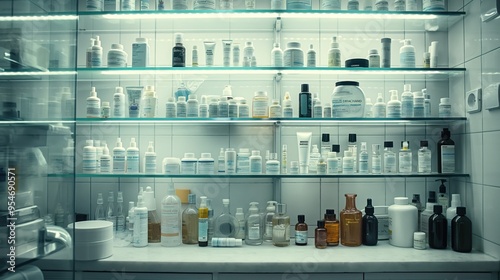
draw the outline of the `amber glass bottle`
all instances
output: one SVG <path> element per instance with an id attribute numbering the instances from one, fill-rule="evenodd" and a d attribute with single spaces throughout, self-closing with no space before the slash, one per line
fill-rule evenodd
<path id="1" fill-rule="evenodd" d="M 323 220 L 318 220 L 317 223 L 317 227 L 315 230 L 315 247 L 319 249 L 322 249 L 327 248 L 327 231 L 325 228 L 325 221 Z"/>
<path id="2" fill-rule="evenodd" d="M 307 245 L 308 237 L 308 226 L 305 222 L 305 215 L 298 215 L 298 222 L 295 226 L 295 244 L 300 246 L 304 246 Z"/>
<path id="3" fill-rule="evenodd" d="M 325 223 L 325 227 L 327 232 L 327 245 L 330 246 L 338 246 L 339 242 L 339 222 L 336 218 L 336 217 L 334 209 L 328 209 L 327 208 L 325 216 L 324 214 Z"/>
<path id="4" fill-rule="evenodd" d="M 360 246 L 362 243 L 362 213 L 356 208 L 355 199 L 358 196 L 355 194 L 345 194 L 346 200 L 346 205 L 344 209 L 340 212 L 340 223 L 341 241 L 341 245 L 354 247 L 355 246 Z"/>

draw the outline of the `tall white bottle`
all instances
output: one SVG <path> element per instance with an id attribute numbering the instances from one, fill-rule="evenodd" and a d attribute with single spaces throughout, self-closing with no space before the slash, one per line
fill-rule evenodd
<path id="1" fill-rule="evenodd" d="M 181 243 L 181 202 L 179 197 L 175 193 L 174 185 L 169 183 L 167 191 L 167 195 L 162 199 L 161 206 L 161 245 L 166 247 L 170 247 L 179 246 Z"/>
<path id="2" fill-rule="evenodd" d="M 400 247 L 404 247 L 408 248 L 413 247 L 413 235 L 418 229 L 418 209 L 414 206 L 408 204 L 408 197 L 394 197 L 394 204 L 388 208 L 389 222 L 389 243 L 394 246 Z"/>
<path id="3" fill-rule="evenodd" d="M 158 99 L 156 95 L 156 93 L 154 89 L 154 86 L 149 86 L 149 85 L 145 87 L 142 99 L 141 104 L 140 110 L 142 111 L 141 117 L 144 118 L 155 118 L 156 116 L 157 107 Z"/>
<path id="4" fill-rule="evenodd" d="M 103 48 L 101 46 L 100 36 L 96 36 L 95 41 L 94 39 L 93 45 L 91 49 L 91 53 L 90 60 L 92 69 L 93 68 L 97 67 L 102 67 Z"/>
<path id="5" fill-rule="evenodd" d="M 447 224 L 448 228 L 447 235 L 448 242 L 448 246 L 451 246 L 451 223 L 453 218 L 457 215 L 456 212 L 457 207 L 462 206 L 460 195 L 461 194 L 452 194 L 451 207 L 448 207 L 446 211 Z"/>
<path id="6" fill-rule="evenodd" d="M 126 116 L 126 103 L 125 96 L 123 92 L 123 88 L 121 87 L 116 87 L 115 92 L 113 96 L 113 118 L 125 118 Z"/>
<path id="7" fill-rule="evenodd" d="M 316 67 L 316 52 L 313 47 L 313 44 L 310 44 L 310 47 L 307 53 L 307 67 Z"/>
<path id="8" fill-rule="evenodd" d="M 271 52 L 271 66 L 276 67 L 283 67 L 283 52 L 280 47 L 280 44 L 278 43 L 274 43 L 274 47 Z"/>
<path id="9" fill-rule="evenodd" d="M 118 174 L 120 174 L 125 173 L 126 163 L 126 152 L 121 141 L 121 137 L 120 139 L 118 136 L 115 148 L 113 148 L 113 173 Z"/>
<path id="10" fill-rule="evenodd" d="M 387 118 L 401 118 L 401 113 L 402 105 L 400 101 L 398 99 L 398 91 L 396 90 L 392 90 L 390 91 L 391 95 L 391 99 L 387 104 L 386 114 Z"/>
<path id="11" fill-rule="evenodd" d="M 93 140 L 86 140 L 86 145 L 83 150 L 83 157 L 82 168 L 83 173 L 96 173 L 96 156 L 97 156 L 96 152 L 96 148 L 94 147 Z"/>
<path id="12" fill-rule="evenodd" d="M 331 67 L 341 67 L 341 52 L 339 48 L 339 44 L 337 41 L 337 36 L 333 36 L 332 40 L 331 47 L 328 53 L 328 66 Z"/>
<path id="13" fill-rule="evenodd" d="M 131 140 L 129 148 L 127 148 L 126 155 L 126 169 L 127 173 L 139 173 L 139 163 L 140 153 L 134 138 L 131 138 Z"/>
<path id="14" fill-rule="evenodd" d="M 413 101 L 414 97 L 412 92 L 411 91 L 411 85 L 409 84 L 405 84 L 404 86 L 404 90 L 401 97 L 401 117 L 404 118 L 410 118 L 414 117 L 414 103 Z"/>
<path id="15" fill-rule="evenodd" d="M 90 94 L 86 101 L 86 108 L 87 118 L 101 118 L 101 100 L 97 97 L 97 93 L 95 87 L 92 87 Z"/>
<path id="16" fill-rule="evenodd" d="M 403 68 L 414 68 L 416 67 L 415 58 L 415 50 L 414 46 L 411 45 L 411 39 L 407 39 L 400 41 L 404 44 L 403 45 L 400 49 L 400 67 Z"/>
<path id="17" fill-rule="evenodd" d="M 155 174 L 156 172 L 156 166 L 157 156 L 154 150 L 154 145 L 153 141 L 150 141 L 148 146 L 147 151 L 144 156 L 144 173 L 149 174 Z"/>
<path id="18" fill-rule="evenodd" d="M 378 93 L 378 96 L 375 104 L 373 105 L 372 110 L 372 116 L 375 118 L 385 118 L 386 116 L 386 104 L 384 101 L 383 95 L 382 93 Z"/>
<path id="19" fill-rule="evenodd" d="M 101 173 L 111 173 L 113 169 L 112 168 L 112 158 L 109 153 L 109 149 L 106 143 L 104 143 L 103 150 L 103 154 L 102 154 L 100 159 L 101 169 Z"/>
<path id="20" fill-rule="evenodd" d="M 148 243 L 148 210 L 143 200 L 143 196 L 139 194 L 137 205 L 134 209 L 134 219 L 133 242 L 133 247 L 146 247 Z"/>

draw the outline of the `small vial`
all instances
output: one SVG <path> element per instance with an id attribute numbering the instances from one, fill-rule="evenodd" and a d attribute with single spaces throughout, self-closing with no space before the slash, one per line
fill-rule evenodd
<path id="1" fill-rule="evenodd" d="M 369 67 L 372 68 L 380 68 L 380 56 L 377 49 L 371 49 L 369 53 L 368 59 L 369 61 Z"/>
<path id="2" fill-rule="evenodd" d="M 298 161 L 291 161 L 290 164 L 290 168 L 289 170 L 290 174 L 295 175 L 299 174 L 299 165 Z"/>
<path id="3" fill-rule="evenodd" d="M 413 248 L 416 249 L 421 250 L 425 250 L 427 241 L 426 240 L 426 233 L 424 232 L 414 232 L 414 237 Z"/>

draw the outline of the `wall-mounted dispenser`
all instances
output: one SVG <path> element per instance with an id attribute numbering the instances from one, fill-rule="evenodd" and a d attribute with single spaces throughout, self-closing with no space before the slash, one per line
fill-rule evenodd
<path id="1" fill-rule="evenodd" d="M 500 13 L 500 0 L 496 0 L 492 1 L 482 1 L 481 6 L 481 18 L 483 22 L 487 22 L 492 20 L 498 17 Z"/>
<path id="2" fill-rule="evenodd" d="M 485 89 L 483 97 L 484 105 L 485 109 L 490 110 L 500 108 L 500 83 L 496 83 L 490 85 Z"/>

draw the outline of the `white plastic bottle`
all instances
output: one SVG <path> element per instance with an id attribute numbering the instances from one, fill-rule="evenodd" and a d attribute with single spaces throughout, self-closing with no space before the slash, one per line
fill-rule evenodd
<path id="1" fill-rule="evenodd" d="M 127 148 L 126 153 L 126 169 L 127 173 L 133 173 L 131 174 L 139 173 L 139 163 L 140 153 L 134 138 L 131 138 L 130 146 Z"/>
<path id="2" fill-rule="evenodd" d="M 274 67 L 283 67 L 283 52 L 281 48 L 279 43 L 276 43 L 275 42 L 274 47 L 271 52 L 271 65 Z"/>
<path id="3" fill-rule="evenodd" d="M 112 43 L 111 48 L 108 52 L 107 57 L 107 66 L 110 68 L 123 68 L 127 66 L 127 60 L 128 56 L 126 52 L 123 49 L 123 45 L 119 44 L 113 44 Z"/>
<path id="4" fill-rule="evenodd" d="M 97 155 L 96 153 L 96 149 L 94 146 L 94 141 L 92 140 L 86 140 L 86 145 L 83 149 L 83 156 L 82 169 L 83 173 L 95 173 L 97 172 L 96 167 L 96 159 Z"/>
<path id="5" fill-rule="evenodd" d="M 97 93 L 95 89 L 95 87 L 92 87 L 90 94 L 91 95 L 87 98 L 86 105 L 87 118 L 101 118 L 101 100 L 97 97 Z"/>
<path id="6" fill-rule="evenodd" d="M 431 97 L 427 90 L 428 89 L 422 89 L 422 93 L 424 96 L 424 117 L 426 117 L 427 118 L 432 116 L 431 112 Z"/>
<path id="7" fill-rule="evenodd" d="M 418 118 L 424 118 L 425 116 L 425 100 L 421 90 L 413 93 L 414 98 L 413 99 L 413 117 Z"/>
<path id="8" fill-rule="evenodd" d="M 358 169 L 360 174 L 368 174 L 368 165 L 369 155 L 367 149 L 367 143 L 365 142 L 361 142 L 361 147 L 359 155 L 359 169 Z"/>
<path id="9" fill-rule="evenodd" d="M 380 11 L 388 11 L 389 9 L 389 4 L 387 0 L 376 0 L 375 5 L 375 10 Z"/>
<path id="10" fill-rule="evenodd" d="M 149 86 L 149 85 L 145 87 L 142 98 L 141 103 L 141 108 L 140 108 L 142 112 L 141 117 L 144 118 L 155 118 L 157 109 L 158 98 L 156 97 L 156 93 L 154 89 L 154 86 Z"/>
<path id="11" fill-rule="evenodd" d="M 371 49 L 369 53 L 368 59 L 369 61 L 369 67 L 372 68 L 380 68 L 380 64 L 381 60 L 380 61 L 380 56 L 377 49 Z"/>
<path id="12" fill-rule="evenodd" d="M 338 174 L 339 166 L 339 160 L 336 152 L 328 152 L 327 163 L 327 174 Z"/>
<path id="13" fill-rule="evenodd" d="M 227 148 L 225 152 L 225 173 L 229 175 L 231 174 L 235 174 L 236 172 L 236 150 L 235 152 L 234 148 Z"/>
<path id="14" fill-rule="evenodd" d="M 193 93 L 189 95 L 186 108 L 186 117 L 189 118 L 198 118 L 200 109 L 199 110 L 199 105 L 196 94 L 193 94 Z"/>
<path id="15" fill-rule="evenodd" d="M 266 174 L 273 175 L 279 175 L 280 173 L 280 162 L 278 159 L 277 153 L 271 153 L 269 158 L 270 159 L 266 161 Z"/>
<path id="16" fill-rule="evenodd" d="M 237 118 L 238 116 L 238 105 L 237 100 L 233 99 L 228 100 L 229 103 L 228 108 L 228 117 L 231 118 Z"/>
<path id="17" fill-rule="evenodd" d="M 236 43 L 234 44 L 233 45 L 233 66 L 240 66 L 240 55 L 241 51 L 240 48 L 240 44 Z"/>
<path id="18" fill-rule="evenodd" d="M 431 173 L 432 158 L 432 154 L 430 150 L 428 148 L 428 141 L 420 141 L 420 148 L 418 151 L 418 172 L 421 173 Z"/>
<path id="19" fill-rule="evenodd" d="M 414 46 L 411 45 L 411 39 L 405 39 L 400 42 L 404 44 L 403 45 L 400 49 L 400 67 L 403 68 L 414 68 L 416 67 L 415 60 L 415 50 Z"/>
<path id="20" fill-rule="evenodd" d="M 460 194 L 452 194 L 451 207 L 448 207 L 446 211 L 446 215 L 448 228 L 447 232 L 448 238 L 447 236 L 448 242 L 448 246 L 451 246 L 451 230 L 452 219 L 457 215 L 456 212 L 457 207 L 462 206 Z"/>
<path id="21" fill-rule="evenodd" d="M 316 67 L 316 52 L 313 47 L 313 44 L 310 44 L 310 47 L 307 53 L 307 67 Z"/>
<path id="22" fill-rule="evenodd" d="M 133 247 L 146 247 L 148 243 L 148 210 L 144 203 L 142 195 L 139 195 L 137 205 L 134 209 L 134 220 L 133 243 Z"/>
<path id="23" fill-rule="evenodd" d="M 238 117 L 241 118 L 249 118 L 250 116 L 250 110 L 249 106 L 246 101 L 245 99 L 242 99 L 238 107 Z"/>
<path id="24" fill-rule="evenodd" d="M 178 100 L 176 104 L 177 112 L 177 118 L 186 118 L 187 114 L 187 106 L 186 97 L 184 96 L 179 96 Z"/>
<path id="25" fill-rule="evenodd" d="M 312 145 L 312 152 L 310 153 L 309 164 L 309 173 L 316 173 L 317 171 L 317 167 L 318 161 L 321 156 L 317 145 Z"/>
<path id="26" fill-rule="evenodd" d="M 101 160 L 100 162 L 101 157 L 103 154 L 103 149 L 101 145 L 101 141 L 99 140 L 94 140 L 94 146 L 96 150 L 96 173 L 101 173 Z"/>
<path id="27" fill-rule="evenodd" d="M 262 158 L 259 150 L 252 150 L 252 154 L 249 159 L 250 159 L 250 174 L 262 174 Z"/>
<path id="28" fill-rule="evenodd" d="M 113 96 L 113 118 L 125 118 L 126 116 L 126 105 L 125 96 L 123 93 L 123 88 L 121 87 L 115 87 L 115 92 Z"/>
<path id="29" fill-rule="evenodd" d="M 342 173 L 345 174 L 354 174 L 354 167 L 355 163 L 352 151 L 348 150 L 347 150 L 345 151 L 344 152 L 344 156 L 342 160 Z"/>
<path id="30" fill-rule="evenodd" d="M 192 51 L 192 57 L 191 64 L 192 62 L 192 67 L 197 67 L 199 66 L 199 62 L 198 47 L 195 45 L 194 44 Z"/>
<path id="31" fill-rule="evenodd" d="M 320 98 L 314 98 L 313 101 L 313 118 L 322 118 L 323 116 L 323 108 L 320 100 L 318 99 Z"/>
<path id="32" fill-rule="evenodd" d="M 387 118 L 401 118 L 401 113 L 402 105 L 400 101 L 398 99 L 398 91 L 396 90 L 392 90 L 390 91 L 391 95 L 391 99 L 392 100 L 387 103 L 386 114 L 387 112 Z"/>
<path id="33" fill-rule="evenodd" d="M 337 36 L 333 36 L 331 46 L 328 53 L 328 67 L 341 67 L 341 52 L 339 48 L 339 44 L 337 41 Z"/>
<path id="34" fill-rule="evenodd" d="M 286 92 L 283 101 L 283 108 L 282 117 L 285 118 L 293 118 L 293 110 L 292 103 L 289 92 Z"/>
<path id="35" fill-rule="evenodd" d="M 117 140 L 115 148 L 113 148 L 113 173 L 118 174 L 125 173 L 126 169 L 126 152 L 121 141 L 121 138 L 117 138 Z"/>
<path id="36" fill-rule="evenodd" d="M 236 161 L 236 173 L 241 174 L 249 174 L 250 172 L 250 158 L 251 154 L 249 149 L 245 148 L 240 148 L 237 154 Z"/>
<path id="37" fill-rule="evenodd" d="M 408 197 L 395 197 L 393 205 L 389 206 L 388 210 L 389 218 L 389 243 L 394 246 L 398 247 L 402 247 L 409 248 L 413 247 L 413 235 L 418 229 L 418 211 L 416 207 L 408 204 Z"/>
<path id="38" fill-rule="evenodd" d="M 282 113 L 281 105 L 279 104 L 279 100 L 277 99 L 273 99 L 271 104 L 269 107 L 269 118 L 280 118 Z"/>
<path id="39" fill-rule="evenodd" d="M 94 38 L 90 38 L 90 45 L 87 49 L 86 52 L 86 66 L 87 68 L 91 68 L 92 66 L 92 47 L 93 49 L 95 39 Z M 95 1 L 97 0 L 93 0 L 91 1 Z"/>
<path id="40" fill-rule="evenodd" d="M 219 4 L 221 10 L 232 10 L 233 8 L 233 0 L 220 0 L 220 6 Z"/>
<path id="41" fill-rule="evenodd" d="M 154 150 L 154 145 L 153 141 L 149 141 L 147 152 L 145 152 L 144 159 L 144 169 L 143 169 L 145 174 L 155 174 L 156 172 L 156 166 L 157 156 Z"/>
<path id="42" fill-rule="evenodd" d="M 406 1 L 404 0 L 395 0 L 394 3 L 394 10 L 397 11 L 406 11 Z"/>
<path id="43" fill-rule="evenodd" d="M 217 109 L 218 113 L 218 117 L 224 118 L 228 118 L 229 116 L 229 104 L 228 100 L 226 96 L 221 96 L 221 97 L 218 103 L 218 107 Z"/>
<path id="44" fill-rule="evenodd" d="M 101 45 L 100 37 L 98 36 L 95 37 L 94 43 L 91 49 L 91 67 L 93 68 L 98 67 L 102 67 L 102 63 L 103 49 Z"/>
<path id="45" fill-rule="evenodd" d="M 111 173 L 113 170 L 112 163 L 112 158 L 109 153 L 109 149 L 106 143 L 104 143 L 103 146 L 103 152 L 100 159 L 101 171 L 101 173 Z"/>
<path id="46" fill-rule="evenodd" d="M 198 114 L 199 118 L 207 118 L 209 117 L 208 108 L 207 100 L 207 96 L 203 95 L 201 97 L 201 102 L 199 105 L 199 110 Z"/>
<path id="47" fill-rule="evenodd" d="M 166 108 L 166 118 L 176 118 L 177 116 L 177 105 L 176 105 L 174 97 L 168 97 L 165 108 Z"/>
<path id="48" fill-rule="evenodd" d="M 258 91 L 254 93 L 254 95 L 252 103 L 252 117 L 255 118 L 267 118 L 269 117 L 268 104 L 268 99 L 267 92 L 263 91 Z"/>
<path id="49" fill-rule="evenodd" d="M 364 117 L 367 118 L 371 118 L 373 113 L 373 102 L 372 104 L 371 98 L 366 98 L 365 107 L 365 113 Z"/>
<path id="50" fill-rule="evenodd" d="M 214 172 L 215 160 L 212 158 L 211 153 L 201 153 L 201 156 L 198 161 L 197 165 L 198 171 L 197 169 L 197 174 L 206 174 L 210 175 L 215 173 Z"/>
<path id="51" fill-rule="evenodd" d="M 198 159 L 196 158 L 194 153 L 184 153 L 184 157 L 181 160 L 181 174 L 196 174 L 197 170 L 197 167 Z"/>
<path id="52" fill-rule="evenodd" d="M 246 226 L 245 215 L 243 211 L 243 208 L 236 208 L 235 218 L 236 220 L 236 227 L 239 229 L 236 229 L 236 233 L 235 238 L 240 239 L 244 239 L 246 230 L 245 227 Z"/>
<path id="53" fill-rule="evenodd" d="M 372 110 L 372 117 L 375 118 L 385 118 L 386 116 L 386 104 L 384 101 L 383 95 L 382 93 L 378 93 L 378 95 L 376 103 L 373 105 Z"/>
<path id="54" fill-rule="evenodd" d="M 439 117 L 442 118 L 447 118 L 451 117 L 451 107 L 450 98 L 442 98 L 440 99 L 439 110 Z"/>
<path id="55" fill-rule="evenodd" d="M 136 38 L 136 40 L 132 45 L 132 67 L 148 67 L 149 65 L 149 59 L 150 47 L 148 43 L 148 39 L 146 38 Z"/>
<path id="56" fill-rule="evenodd" d="M 414 114 L 413 110 L 414 104 L 413 100 L 414 98 L 413 94 L 411 91 L 411 85 L 409 84 L 405 84 L 404 86 L 404 90 L 401 96 L 401 117 L 404 118 L 412 118 Z"/>

